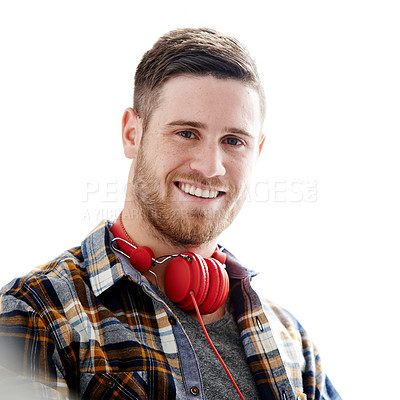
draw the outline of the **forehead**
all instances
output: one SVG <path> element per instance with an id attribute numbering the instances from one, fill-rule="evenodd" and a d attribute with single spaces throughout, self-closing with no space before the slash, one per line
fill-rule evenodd
<path id="1" fill-rule="evenodd" d="M 208 76 L 178 75 L 165 82 L 160 91 L 158 106 L 153 112 L 156 120 L 162 117 L 173 120 L 178 119 L 198 120 L 203 123 L 214 124 L 232 124 L 238 128 L 259 132 L 261 128 L 261 117 L 259 96 L 253 88 L 243 82 L 233 79 L 222 79 L 207 75 Z"/>

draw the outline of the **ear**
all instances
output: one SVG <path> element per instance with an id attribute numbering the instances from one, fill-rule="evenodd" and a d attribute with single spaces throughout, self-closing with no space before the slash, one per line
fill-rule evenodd
<path id="1" fill-rule="evenodd" d="M 125 156 L 130 159 L 136 158 L 137 153 L 142 135 L 142 125 L 140 120 L 136 112 L 133 108 L 127 108 L 123 114 L 122 123 L 122 138 Z"/>
<path id="2" fill-rule="evenodd" d="M 267 136 L 263 133 L 262 132 L 261 136 L 258 146 L 258 156 L 259 156 L 263 148 L 266 137 Z"/>

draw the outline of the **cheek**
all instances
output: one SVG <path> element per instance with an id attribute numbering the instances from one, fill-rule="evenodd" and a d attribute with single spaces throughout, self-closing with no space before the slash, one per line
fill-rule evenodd
<path id="1" fill-rule="evenodd" d="M 165 174 L 182 173 L 190 173 L 190 163 L 194 156 L 192 150 L 185 148 L 182 146 L 177 148 L 173 147 L 166 149 L 160 156 L 160 166 Z"/>
<path id="2" fill-rule="evenodd" d="M 236 160 L 236 162 L 229 163 L 230 179 L 235 185 L 239 187 L 243 187 L 248 185 L 251 177 L 253 167 L 251 163 L 245 160 L 239 160 L 241 161 Z"/>
<path id="3" fill-rule="evenodd" d="M 165 146 L 158 144 L 151 144 L 151 150 L 146 152 L 146 164 L 148 169 L 151 170 L 151 174 L 159 181 L 166 181 L 170 173 L 175 169 L 178 164 L 179 160 L 179 153 Z"/>
<path id="4" fill-rule="evenodd" d="M 169 154 L 169 155 L 162 158 L 159 163 L 159 168 L 163 175 L 164 175 L 165 179 L 168 179 L 168 176 L 176 172 L 177 169 L 179 169 L 179 166 L 182 165 L 178 156 L 175 156 L 171 154 Z"/>

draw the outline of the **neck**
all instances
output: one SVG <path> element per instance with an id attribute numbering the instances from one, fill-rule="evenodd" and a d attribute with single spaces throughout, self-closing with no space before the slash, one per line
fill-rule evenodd
<path id="1" fill-rule="evenodd" d="M 215 239 L 215 243 L 208 243 L 198 246 L 193 246 L 175 245 L 159 238 L 155 235 L 151 235 L 152 229 L 148 228 L 142 219 L 130 218 L 134 215 L 138 216 L 138 213 L 133 213 L 129 216 L 129 211 L 125 207 L 121 215 L 121 225 L 123 232 L 127 235 L 126 239 L 131 242 L 137 247 L 142 246 L 146 246 L 151 248 L 156 258 L 166 255 L 178 254 L 184 252 L 190 251 L 198 254 L 204 257 L 211 257 L 217 245 Z M 166 293 L 164 281 L 167 266 L 169 262 L 155 265 L 149 270 L 140 273 L 160 289 L 164 293 Z M 207 324 L 219 319 L 224 315 L 225 311 L 225 302 L 220 308 L 214 312 L 203 317 L 204 324 Z M 197 319 L 197 314 L 193 311 L 187 312 L 192 318 Z"/>

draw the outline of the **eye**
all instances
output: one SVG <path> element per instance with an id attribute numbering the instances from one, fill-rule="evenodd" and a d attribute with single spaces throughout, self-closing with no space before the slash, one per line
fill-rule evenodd
<path id="1" fill-rule="evenodd" d="M 225 143 L 231 146 L 237 146 L 244 145 L 244 143 L 241 139 L 234 137 L 229 137 L 224 140 Z"/>
<path id="2" fill-rule="evenodd" d="M 191 139 L 195 137 L 194 133 L 190 131 L 180 131 L 176 133 L 178 134 L 178 135 L 182 137 L 187 139 Z"/>

